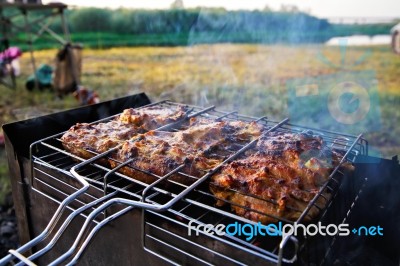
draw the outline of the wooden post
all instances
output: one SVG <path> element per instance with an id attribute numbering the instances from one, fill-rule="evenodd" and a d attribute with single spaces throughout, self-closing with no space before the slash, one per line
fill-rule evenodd
<path id="1" fill-rule="evenodd" d="M 71 39 L 67 23 L 66 22 L 64 10 L 63 8 L 60 8 L 61 17 L 62 21 L 62 25 L 64 33 L 64 36 L 67 42 L 70 46 L 66 49 L 68 49 L 68 56 L 70 59 L 71 64 L 70 65 L 71 69 L 70 70 L 72 74 L 73 80 L 74 83 L 76 87 L 74 88 L 75 90 L 78 89 L 78 72 L 76 68 L 76 61 L 74 55 L 74 48 L 72 45 Z"/>
<path id="2" fill-rule="evenodd" d="M 32 37 L 31 29 L 28 18 L 28 15 L 25 9 L 21 9 L 22 13 L 24 17 L 25 25 L 25 30 L 28 35 L 28 42 L 30 51 L 30 55 L 33 69 L 34 74 L 33 72 L 35 83 L 35 88 L 38 89 L 39 87 L 39 83 L 36 74 L 36 69 L 37 71 L 36 65 L 33 48 Z"/>
<path id="3" fill-rule="evenodd" d="M 62 24 L 65 40 L 66 38 L 67 43 L 71 43 L 71 39 L 67 23 L 66 22 L 64 10 L 64 8 L 60 8 L 59 10 L 61 15 Z"/>

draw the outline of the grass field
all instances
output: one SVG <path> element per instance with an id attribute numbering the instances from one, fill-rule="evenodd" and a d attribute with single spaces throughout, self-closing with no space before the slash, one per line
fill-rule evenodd
<path id="1" fill-rule="evenodd" d="M 103 101 L 143 91 L 147 93 L 153 100 L 166 99 L 200 105 L 209 105 L 214 104 L 225 110 L 237 109 L 242 113 L 256 115 L 267 115 L 275 120 L 288 116 L 286 81 L 294 78 L 313 77 L 336 73 L 341 70 L 321 61 L 321 55 L 338 66 L 342 62 L 340 49 L 336 47 L 314 46 L 280 46 L 217 44 L 186 47 L 151 47 L 117 48 L 98 50 L 84 50 L 82 84 L 96 90 Z M 378 148 L 384 157 L 390 157 L 400 153 L 400 129 L 398 125 L 400 118 L 400 57 L 395 55 L 386 47 L 375 47 L 373 48 L 350 48 L 346 50 L 345 64 L 350 65 L 365 56 L 365 60 L 350 68 L 357 71 L 370 70 L 375 71 L 378 82 L 381 118 L 381 127 L 378 131 L 368 133 L 365 137 L 369 140 L 371 145 Z M 29 55 L 25 54 L 21 59 L 22 75 L 18 81 L 18 88 L 14 91 L 1 86 L 0 115 L 0 124 L 40 114 L 77 106 L 77 102 L 70 96 L 58 100 L 51 91 L 29 92 L 24 89 L 24 82 L 31 69 L 29 63 Z M 38 63 L 52 64 L 56 50 L 43 50 L 35 53 Z M 4 153 L 0 151 L 0 173 L 2 180 L 6 175 L 6 165 Z"/>

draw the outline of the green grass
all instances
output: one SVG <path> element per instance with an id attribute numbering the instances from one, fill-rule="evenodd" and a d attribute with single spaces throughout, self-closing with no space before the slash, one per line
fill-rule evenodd
<path id="1" fill-rule="evenodd" d="M 101 49 L 115 47 L 161 46 L 183 46 L 197 44 L 234 43 L 244 44 L 249 43 L 259 44 L 284 43 L 288 43 L 295 42 L 295 40 L 289 40 L 290 35 L 286 35 L 279 31 L 269 31 L 269 33 L 253 31 L 255 32 L 229 33 L 222 34 L 218 32 L 196 33 L 164 33 L 156 34 L 152 33 L 144 34 L 121 34 L 109 32 L 101 32 L 71 33 L 71 39 L 76 43 L 82 43 L 86 48 Z M 38 50 L 57 48 L 61 45 L 56 42 L 52 38 L 46 37 L 37 39 L 34 43 L 34 47 Z M 328 33 L 320 32 L 314 33 L 301 34 L 302 38 L 306 38 L 310 41 L 315 40 L 329 40 Z M 17 46 L 26 51 L 30 49 L 25 40 L 27 39 L 24 34 L 20 34 L 18 38 L 13 40 L 12 45 Z"/>
<path id="2" fill-rule="evenodd" d="M 113 47 L 140 46 L 170 46 L 187 45 L 188 39 L 188 34 L 143 34 L 137 35 L 123 34 L 119 34 L 103 32 L 92 32 L 88 33 L 75 33 L 71 34 L 72 40 L 76 43 L 80 43 L 84 44 L 85 48 L 101 49 Z M 39 50 L 57 48 L 61 45 L 50 38 L 41 38 L 34 42 L 35 49 Z M 19 40 L 14 41 L 12 45 L 20 47 L 22 50 L 29 51 L 29 46 L 23 41 L 24 37 L 21 35 Z"/>

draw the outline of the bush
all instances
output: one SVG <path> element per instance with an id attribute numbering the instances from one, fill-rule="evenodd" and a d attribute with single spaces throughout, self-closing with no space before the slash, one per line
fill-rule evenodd
<path id="1" fill-rule="evenodd" d="M 71 31 L 83 32 L 104 31 L 112 31 L 112 13 L 114 12 L 108 9 L 90 8 L 84 8 L 82 9 L 78 9 L 71 12 L 70 19 Z"/>

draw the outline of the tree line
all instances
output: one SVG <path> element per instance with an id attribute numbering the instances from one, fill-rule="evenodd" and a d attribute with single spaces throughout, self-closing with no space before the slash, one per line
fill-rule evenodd
<path id="1" fill-rule="evenodd" d="M 69 26 L 74 42 L 82 42 L 85 46 L 101 48 L 115 46 L 160 45 L 190 45 L 200 43 L 216 43 L 221 42 L 244 43 L 264 43 L 268 44 L 277 43 L 295 44 L 308 43 L 322 43 L 333 37 L 360 34 L 372 35 L 389 33 L 390 29 L 395 23 L 366 25 L 354 25 L 331 24 L 325 19 L 318 18 L 300 10 L 292 8 L 283 8 L 277 12 L 267 8 L 263 10 L 247 10 L 229 11 L 222 8 L 195 8 L 185 9 L 178 6 L 173 8 L 160 10 L 128 9 L 121 8 L 116 10 L 95 8 L 86 8 L 70 9 L 66 11 Z M 39 39 L 36 45 L 37 49 L 54 47 L 54 44 Z M 55 20 L 50 27 L 57 32 L 62 32 L 61 20 Z M 39 11 L 30 18 L 33 20 L 49 11 Z M 22 38 L 16 43 L 23 47 L 27 46 L 22 33 Z"/>
<path id="2" fill-rule="evenodd" d="M 252 11 L 243 10 L 237 11 L 229 11 L 217 8 L 209 9 L 204 8 L 188 9 L 150 10 L 120 9 L 115 10 L 92 8 L 83 8 L 69 11 L 68 15 L 71 31 L 79 33 L 90 32 L 111 32 L 121 34 L 141 35 L 146 34 L 188 34 L 189 41 L 199 41 L 205 33 L 220 41 L 229 40 L 233 35 L 236 39 L 260 42 L 291 42 L 295 43 L 323 41 L 329 37 L 327 33 L 332 30 L 332 26 L 327 20 L 318 18 L 302 12 L 277 12 L 256 10 Z M 56 27 L 60 25 L 52 25 Z"/>

